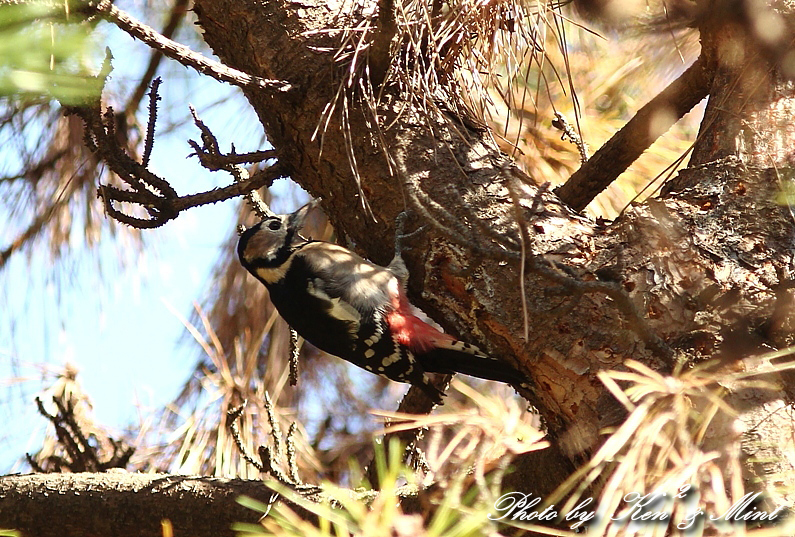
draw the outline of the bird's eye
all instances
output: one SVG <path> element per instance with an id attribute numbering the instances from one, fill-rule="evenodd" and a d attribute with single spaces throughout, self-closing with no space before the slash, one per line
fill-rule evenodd
<path id="1" fill-rule="evenodd" d="M 273 220 L 268 223 L 268 225 L 269 229 L 275 231 L 280 229 L 281 225 L 281 221 L 277 220 Z"/>

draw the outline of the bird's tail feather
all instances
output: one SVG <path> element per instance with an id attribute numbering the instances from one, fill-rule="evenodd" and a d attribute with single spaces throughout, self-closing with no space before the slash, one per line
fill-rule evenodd
<path id="1" fill-rule="evenodd" d="M 451 348 L 436 348 L 418 357 L 423 369 L 428 372 L 437 373 L 460 373 L 487 380 L 492 380 L 506 383 L 516 387 L 529 387 L 530 381 L 526 376 L 508 364 L 486 356 L 479 351 L 475 354 Z"/>

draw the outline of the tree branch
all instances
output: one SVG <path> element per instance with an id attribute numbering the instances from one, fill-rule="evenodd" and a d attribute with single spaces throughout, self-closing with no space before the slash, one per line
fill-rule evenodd
<path id="1" fill-rule="evenodd" d="M 136 228 L 152 228 L 159 227 L 178 216 L 180 212 L 193 207 L 213 203 L 240 196 L 252 197 L 255 191 L 265 186 L 270 186 L 274 180 L 285 175 L 285 170 L 279 163 L 263 168 L 251 176 L 239 163 L 244 162 L 258 162 L 276 158 L 274 151 L 261 151 L 243 154 L 224 155 L 218 148 L 218 142 L 206 126 L 198 119 L 195 110 L 191 109 L 205 143 L 203 148 L 193 141 L 189 141 L 203 165 L 212 171 L 227 170 L 235 177 L 235 182 L 225 187 L 180 197 L 167 181 L 149 170 L 145 164 L 137 162 L 121 147 L 116 138 L 115 125 L 116 118 L 112 108 L 108 107 L 103 114 L 97 101 L 84 106 L 67 108 L 67 113 L 74 113 L 83 119 L 86 128 L 85 139 L 87 146 L 99 155 L 116 175 L 129 186 L 131 190 L 124 190 L 111 185 L 100 185 L 98 193 L 108 214 L 114 219 Z M 154 126 L 156 118 L 157 84 L 153 84 L 151 96 L 145 156 L 150 152 L 154 139 Z M 139 205 L 149 214 L 149 219 L 125 213 L 117 208 L 116 204 L 123 202 Z"/>
<path id="2" fill-rule="evenodd" d="M 249 179 L 249 172 L 239 164 L 243 162 L 256 162 L 276 158 L 276 151 L 263 151 L 238 155 L 234 152 L 234 145 L 231 153 L 227 155 L 222 154 L 216 137 L 209 128 L 200 118 L 194 107 L 189 106 L 195 124 L 200 131 L 203 146 L 190 139 L 189 143 L 194 149 L 203 166 L 211 170 L 226 170 L 233 176 L 237 184 L 247 183 Z M 273 214 L 256 189 L 251 189 L 243 194 L 258 217 L 263 219 Z M 279 178 L 284 175 L 281 167 L 270 167 L 278 173 Z M 278 177 L 273 176 L 271 182 Z"/>
<path id="3" fill-rule="evenodd" d="M 266 79 L 240 71 L 208 58 L 160 34 L 150 27 L 115 6 L 108 0 L 86 2 L 86 12 L 95 13 L 119 27 L 133 37 L 143 42 L 154 49 L 161 51 L 164 55 L 215 79 L 242 87 L 252 87 L 269 90 L 286 91 L 290 90 L 292 86 L 286 81 Z"/>
<path id="4" fill-rule="evenodd" d="M 571 176 L 567 182 L 555 190 L 557 194 L 563 202 L 576 211 L 581 211 L 600 193 L 604 190 L 622 173 L 661 135 L 703 99 L 708 95 L 712 74 L 700 56 L 689 68 L 665 89 L 639 110 L 636 115 Z"/>
<path id="5" fill-rule="evenodd" d="M 249 178 L 241 182 L 234 183 L 227 186 L 200 193 L 188 195 L 180 197 L 173 201 L 173 206 L 175 210 L 180 211 L 194 207 L 213 203 L 240 196 L 244 196 L 255 190 L 265 187 L 269 187 L 276 179 L 285 177 L 286 171 L 282 165 L 277 163 L 262 170 L 256 173 Z"/>
<path id="6" fill-rule="evenodd" d="M 260 481 L 153 474 L 132 474 L 117 471 L 105 473 L 41 474 L 0 476 L 0 527 L 17 529 L 24 535 L 70 537 L 90 535 L 116 535 L 157 537 L 162 535 L 160 524 L 161 520 L 168 519 L 175 529 L 175 535 L 210 536 L 233 536 L 232 524 L 241 522 L 256 523 L 261 515 L 238 504 L 236 500 L 243 494 L 267 504 L 273 492 Z M 108 516 L 96 516 L 101 512 Z M 62 523 L 52 524 L 59 519 Z"/>
<path id="7" fill-rule="evenodd" d="M 138 108 L 149 86 L 150 81 L 153 79 L 164 56 L 163 52 L 154 48 L 151 52 L 150 59 L 146 69 L 138 85 L 128 101 L 126 108 L 128 114 L 133 115 Z M 166 39 L 170 39 L 184 19 L 187 11 L 189 0 L 177 0 L 170 10 L 168 19 L 160 35 Z"/>
<path id="8" fill-rule="evenodd" d="M 394 14 L 394 0 L 379 0 L 378 5 L 378 20 L 376 33 L 370 46 L 369 57 L 370 81 L 374 87 L 379 87 L 384 81 L 391 62 L 390 50 L 392 41 L 397 31 L 397 26 Z"/>

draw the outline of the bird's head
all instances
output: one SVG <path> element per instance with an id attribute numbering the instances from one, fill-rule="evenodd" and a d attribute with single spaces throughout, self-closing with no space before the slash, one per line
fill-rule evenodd
<path id="1" fill-rule="evenodd" d="M 284 263 L 289 257 L 296 245 L 306 241 L 299 233 L 305 222 L 308 212 L 316 203 L 311 202 L 291 214 L 287 215 L 270 215 L 241 234 L 238 245 L 238 253 L 241 264 L 251 272 L 256 273 L 256 268 L 270 268 L 277 267 Z"/>

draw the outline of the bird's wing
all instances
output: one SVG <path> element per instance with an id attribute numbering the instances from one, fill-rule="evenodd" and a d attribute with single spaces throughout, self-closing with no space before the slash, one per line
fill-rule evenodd
<path id="1" fill-rule="evenodd" d="M 392 293 L 397 292 L 397 280 L 391 272 L 362 258 L 349 250 L 333 244 L 318 241 L 306 244 L 301 249 L 302 258 L 307 264 L 313 276 L 311 283 L 315 293 L 322 293 L 338 303 L 340 308 L 356 311 L 361 315 L 370 315 L 376 310 L 392 304 Z"/>

